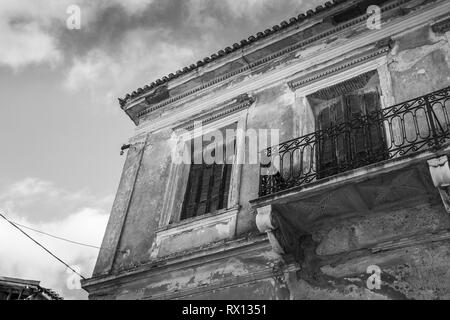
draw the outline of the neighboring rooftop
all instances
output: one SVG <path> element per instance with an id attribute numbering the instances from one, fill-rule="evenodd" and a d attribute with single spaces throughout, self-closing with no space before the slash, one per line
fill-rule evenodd
<path id="1" fill-rule="evenodd" d="M 40 286 L 40 281 L 20 279 L 18 278 L 4 277 L 0 276 L 0 300 L 62 300 L 64 299 L 54 291 Z"/>

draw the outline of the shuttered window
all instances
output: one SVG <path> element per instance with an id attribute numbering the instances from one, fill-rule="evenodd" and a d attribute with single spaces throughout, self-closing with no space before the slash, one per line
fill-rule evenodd
<path id="1" fill-rule="evenodd" d="M 381 109 L 380 98 L 377 87 L 373 85 L 373 80 L 376 75 L 372 72 L 357 77 L 337 85 L 322 90 L 309 97 L 317 103 L 317 127 L 321 132 L 318 137 L 317 154 L 317 173 L 319 179 L 347 170 L 383 160 L 386 156 L 386 148 L 384 137 L 384 131 L 380 123 L 373 118 L 373 112 Z"/>
<path id="2" fill-rule="evenodd" d="M 190 167 L 188 182 L 180 218 L 182 220 L 218 211 L 227 207 L 231 180 L 232 168 L 232 164 L 224 159 L 223 161 L 217 161 L 212 164 L 204 164 L 206 163 L 196 164 L 192 163 Z M 225 146 L 223 144 L 223 156 L 227 155 Z M 233 145 L 233 150 L 235 150 L 235 139 L 231 142 Z M 203 148 L 207 146 L 208 143 L 204 143 Z M 194 159 L 194 155 L 192 151 L 192 159 Z"/>

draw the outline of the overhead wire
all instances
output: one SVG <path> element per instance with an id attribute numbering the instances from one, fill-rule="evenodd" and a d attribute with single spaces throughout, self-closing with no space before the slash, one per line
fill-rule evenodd
<path id="1" fill-rule="evenodd" d="M 17 225 L 23 228 L 39 233 L 43 234 L 50 237 L 58 239 L 64 241 L 74 244 L 84 246 L 93 248 L 98 249 L 102 249 L 102 247 L 95 246 L 90 244 L 83 243 L 72 240 L 58 236 L 50 234 L 46 232 L 35 229 L 21 224 L 14 221 L 10 221 Z"/>
<path id="2" fill-rule="evenodd" d="M 10 224 L 17 229 L 28 238 L 34 242 L 36 244 L 43 249 L 53 257 L 73 272 L 79 276 L 84 280 L 86 280 L 86 278 L 78 272 L 75 270 L 68 264 L 54 254 L 48 249 L 20 228 L 17 224 L 10 220 L 0 212 L 0 216 L 4 219 Z"/>

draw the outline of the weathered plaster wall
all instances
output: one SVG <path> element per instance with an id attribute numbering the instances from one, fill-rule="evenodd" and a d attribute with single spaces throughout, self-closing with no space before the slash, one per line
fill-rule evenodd
<path id="1" fill-rule="evenodd" d="M 440 203 L 434 205 L 428 204 L 417 204 L 417 206 L 376 213 L 364 219 L 350 219 L 344 222 L 335 222 L 331 225 L 325 228 L 318 230 L 313 235 L 313 239 L 318 242 L 316 252 L 320 255 L 333 255 L 369 247 L 381 242 L 396 238 L 402 235 L 418 234 L 428 232 L 432 232 L 450 227 L 450 221 L 448 215 L 445 211 Z"/>
<path id="2" fill-rule="evenodd" d="M 437 34 L 432 31 L 430 26 L 425 26 L 394 37 L 395 45 L 388 57 L 388 66 L 391 76 L 395 102 L 399 103 L 443 88 L 450 85 L 450 45 L 445 34 Z"/>
<path id="3" fill-rule="evenodd" d="M 322 265 L 316 269 L 312 270 L 289 273 L 288 287 L 293 299 L 450 299 L 450 275 L 448 271 L 450 261 L 449 240 L 437 242 L 432 242 L 411 246 L 376 254 L 367 254 L 343 257 L 336 261 Z M 377 265 L 382 269 L 381 277 L 382 283 L 380 290 L 369 290 L 366 283 L 368 276 L 366 268 L 371 265 Z"/>
<path id="4" fill-rule="evenodd" d="M 289 271 L 278 256 L 274 255 L 269 244 L 246 252 L 236 253 L 229 257 L 181 268 L 172 267 L 122 280 L 120 285 L 114 284 L 114 289 L 106 287 L 91 298 L 108 299 L 234 299 L 242 300 L 253 299 L 271 299 L 275 300 L 296 299 L 450 299 L 450 274 L 448 267 L 450 260 L 450 235 L 444 231 L 450 226 L 450 218 L 441 205 L 432 202 L 424 204 L 376 214 L 363 218 L 346 221 L 319 229 L 311 236 L 302 239 L 302 249 L 303 259 L 297 271 Z M 378 265 L 381 269 L 382 286 L 380 290 L 368 290 L 366 283 L 368 276 L 366 268 L 371 265 Z M 381 241 L 394 238 L 399 240 L 406 235 L 410 236 L 409 242 L 400 243 L 386 251 L 374 252 L 369 249 Z M 436 236 L 446 234 L 446 240 Z M 436 240 L 430 241 L 432 234 Z"/>
<path id="5" fill-rule="evenodd" d="M 117 247 L 124 223 L 126 223 L 126 217 L 128 210 L 129 203 L 133 193 L 133 188 L 142 158 L 143 144 L 137 144 L 128 150 L 122 173 L 121 179 L 105 233 L 102 243 L 102 248 L 99 253 L 94 271 L 94 276 L 110 273 L 115 257 Z"/>
<path id="6" fill-rule="evenodd" d="M 439 198 L 437 190 L 432 190 L 428 196 L 418 195 L 416 199 L 406 201 L 401 204 L 392 204 L 351 218 L 325 221 L 311 232 L 300 239 L 300 267 L 298 271 L 289 273 L 287 277 L 289 290 L 293 299 L 448 299 L 450 290 L 450 275 L 447 271 L 450 257 L 448 249 L 450 218 Z M 366 283 L 368 277 L 367 268 L 372 265 L 377 265 L 381 270 L 382 287 L 378 290 L 369 290 Z M 378 184 L 381 189 L 383 184 Z"/>
<path id="7" fill-rule="evenodd" d="M 249 108 L 247 122 L 247 129 L 257 131 L 260 129 L 279 129 L 279 138 L 280 142 L 288 140 L 295 136 L 296 128 L 296 119 L 295 115 L 297 108 L 295 101 L 295 95 L 286 84 L 281 84 L 252 93 L 255 98 L 255 103 Z M 250 232 L 257 232 L 255 224 L 255 215 L 250 206 L 249 201 L 257 197 L 259 184 L 259 164 L 249 164 L 247 160 L 243 167 L 241 178 L 240 203 L 241 209 L 238 216 L 237 231 L 237 237 Z M 247 139 L 246 150 L 246 159 L 250 159 L 249 153 L 252 147 Z M 259 145 L 258 150 L 263 149 Z"/>
<path id="8" fill-rule="evenodd" d="M 240 301 L 245 300 L 289 300 L 290 296 L 290 293 L 284 278 L 280 276 L 279 277 L 273 276 L 275 277 L 270 277 L 257 281 L 241 284 L 234 286 L 194 295 L 184 297 L 187 299 L 200 300 L 229 300 L 231 296 L 232 299 Z"/>
<path id="9" fill-rule="evenodd" d="M 242 292 L 240 296 L 250 298 L 250 293 L 253 289 L 257 290 L 261 299 L 267 299 L 276 297 L 277 293 L 284 290 L 285 285 L 277 279 L 282 273 L 276 268 L 279 264 L 278 257 L 274 255 L 269 244 L 263 239 L 247 239 L 255 246 L 251 249 L 234 248 L 227 257 L 217 257 L 217 252 L 211 256 L 207 263 L 199 262 L 197 257 L 191 255 L 191 265 L 184 265 L 178 262 L 166 267 L 162 261 L 146 268 L 142 273 L 130 274 L 117 283 L 106 284 L 96 292 L 93 298 L 114 299 L 168 299 L 179 298 L 188 299 L 202 297 L 209 295 L 211 299 L 217 294 L 236 293 L 235 287 L 249 287 L 248 291 Z"/>
<path id="10" fill-rule="evenodd" d="M 150 249 L 152 246 L 160 215 L 167 177 L 170 165 L 170 154 L 171 150 L 166 141 L 170 136 L 170 132 L 160 132 L 160 133 L 148 135 L 144 152 L 128 210 L 127 218 L 122 231 L 118 248 L 118 252 L 114 264 L 114 270 L 125 269 L 147 262 L 150 258 Z"/>

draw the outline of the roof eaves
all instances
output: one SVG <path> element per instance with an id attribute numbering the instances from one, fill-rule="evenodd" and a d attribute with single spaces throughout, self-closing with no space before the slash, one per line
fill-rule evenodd
<path id="1" fill-rule="evenodd" d="M 350 0 L 334 0 L 332 1 L 328 1 L 323 5 L 317 6 L 315 10 L 309 10 L 304 13 L 299 14 L 297 17 L 292 17 L 287 21 L 283 21 L 278 25 L 273 26 L 272 29 L 267 29 L 264 31 L 251 36 L 247 39 L 240 40 L 240 43 L 235 43 L 231 46 L 225 48 L 210 56 L 198 61 L 198 62 L 161 78 L 151 83 L 128 94 L 123 98 L 118 98 L 120 106 L 123 108 L 128 103 L 153 89 L 181 76 L 185 75 L 199 68 L 228 55 L 231 53 L 244 48 L 260 40 L 273 35 L 293 25 L 304 22 L 314 16 Z"/>

